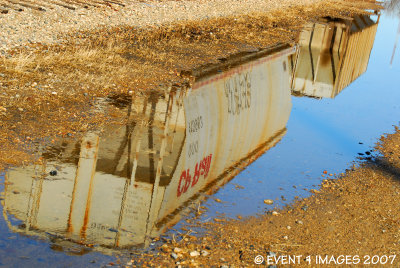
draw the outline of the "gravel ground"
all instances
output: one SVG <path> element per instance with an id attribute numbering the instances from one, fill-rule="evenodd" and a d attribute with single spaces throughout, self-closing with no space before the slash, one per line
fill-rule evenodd
<path id="1" fill-rule="evenodd" d="M 22 12 L 11 10 L 6 14 L 0 14 L 0 53 L 4 53 L 8 49 L 30 43 L 41 43 L 48 44 L 60 42 L 64 34 L 69 32 L 91 30 L 104 26 L 109 27 L 125 25 L 142 27 L 154 25 L 168 24 L 175 21 L 190 20 L 200 20 L 210 18 L 226 16 L 246 14 L 254 12 L 267 12 L 279 8 L 295 7 L 297 5 L 306 5 L 321 2 L 323 0 L 286 0 L 282 1 L 276 0 L 196 0 L 194 1 L 150 1 L 146 2 L 134 1 L 125 2 L 125 7 L 116 6 L 110 7 L 90 7 L 87 9 L 79 7 L 75 10 L 70 10 L 66 8 L 55 6 L 51 9 L 46 9 L 46 11 L 39 11 L 25 8 Z"/>

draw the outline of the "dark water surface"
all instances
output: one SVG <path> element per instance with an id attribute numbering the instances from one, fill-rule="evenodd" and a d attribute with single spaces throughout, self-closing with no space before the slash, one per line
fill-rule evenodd
<path id="1" fill-rule="evenodd" d="M 0 266 L 9 267 L 37 266 L 48 267 L 99 267 L 115 261 L 113 254 L 124 254 L 123 246 L 151 247 L 149 236 L 156 236 L 179 220 L 179 211 L 196 203 L 209 192 L 217 192 L 204 203 L 209 209 L 200 220 L 207 221 L 222 213 L 229 217 L 253 215 L 274 207 L 263 204 L 263 199 L 275 199 L 274 205 L 279 206 L 292 202 L 295 196 L 309 196 L 307 189 L 317 188 L 321 181 L 323 172 L 338 174 L 349 168 L 360 155 L 371 149 L 382 133 L 393 131 L 393 125 L 398 125 L 400 120 L 400 52 L 397 51 L 391 67 L 390 63 L 399 19 L 381 16 L 367 70 L 347 87 L 326 98 L 320 98 L 304 91 L 291 96 L 289 91 L 282 93 L 281 88 L 288 84 L 289 68 L 295 60 L 292 50 L 283 47 L 271 58 L 266 57 L 242 68 L 240 72 L 222 73 L 220 78 L 230 82 L 222 84 L 228 105 L 226 124 L 211 116 L 213 103 L 198 116 L 197 111 L 207 97 L 207 82 L 202 84 L 203 89 L 191 94 L 197 98 L 180 100 L 178 93 L 157 103 L 153 103 L 154 107 L 171 107 L 171 117 L 150 109 L 150 118 L 162 125 L 140 126 L 136 121 L 111 137 L 99 137 L 92 133 L 87 135 L 84 141 L 71 142 L 49 150 L 47 163 L 40 171 L 37 167 L 15 168 L 0 176 L 0 188 L 3 210 L 0 219 Z M 306 73 L 305 77 L 329 83 L 339 72 L 335 50 L 340 54 L 340 39 L 328 44 L 332 51 L 324 50 L 318 63 L 318 34 L 314 32 L 314 47 L 303 46 L 304 58 L 310 50 L 315 70 Z M 261 84 L 269 84 L 267 91 L 250 91 L 258 85 L 251 76 L 258 77 L 257 68 L 267 68 L 269 73 L 273 73 L 274 80 L 259 78 Z M 191 119 L 186 133 L 182 122 L 182 104 L 192 108 L 184 112 Z M 204 190 L 207 176 L 219 178 L 211 190 Z M 251 132 L 246 117 L 256 117 L 262 120 Z M 251 105 L 258 104 L 262 96 L 269 100 L 268 105 L 262 105 L 252 114 Z M 196 140 L 199 131 L 207 127 L 207 140 Z M 165 139 L 163 124 L 170 125 L 174 121 L 169 138 Z M 319 30 L 338 34 L 339 30 L 319 25 Z M 141 140 L 135 131 L 145 131 L 149 138 Z M 146 149 L 134 156 L 135 149 L 138 144 Z M 227 168 L 240 159 L 242 164 Z M 246 168 L 236 176 L 235 169 Z M 332 66 L 335 72 L 323 73 Z M 207 151 L 215 146 L 214 139 L 219 149 Z M 188 163 L 196 163 L 188 171 Z M 84 180 L 86 172 L 92 180 Z M 249 157 L 247 147 L 254 151 Z M 355 57 L 369 57 L 369 53 Z M 139 104 L 147 106 L 147 99 Z M 256 130 L 259 125 L 265 132 Z M 239 95 L 234 85 L 239 85 Z M 360 40 L 360 47 L 367 40 Z M 364 23 L 375 23 L 364 19 Z M 58 174 L 49 175 L 52 170 Z M 160 174 L 157 166 L 162 167 Z M 240 133 L 247 133 L 245 138 Z"/>

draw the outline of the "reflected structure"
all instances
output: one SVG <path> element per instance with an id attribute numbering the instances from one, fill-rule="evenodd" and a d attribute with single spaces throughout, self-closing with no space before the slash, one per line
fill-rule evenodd
<path id="1" fill-rule="evenodd" d="M 295 59 L 292 87 L 293 95 L 306 96 L 318 98 L 334 98 L 345 88 L 354 81 L 367 70 L 370 55 L 376 34 L 379 17 L 377 22 L 373 21 L 369 16 L 357 16 L 352 19 L 327 19 L 318 23 L 308 24 L 301 33 L 299 39 L 299 49 Z"/>
<path id="2" fill-rule="evenodd" d="M 96 245 L 96 249 L 102 251 L 148 245 L 149 238 L 157 236 L 180 219 L 183 210 L 202 197 L 202 193 L 211 193 L 230 180 L 245 167 L 278 142 L 284 134 L 291 109 L 290 71 L 289 60 L 296 51 L 296 47 L 280 46 L 267 51 L 258 52 L 255 59 L 239 65 L 237 60 L 231 59 L 227 71 L 203 74 L 190 88 L 170 88 L 162 92 L 134 97 L 125 107 L 129 123 L 122 129 L 106 128 L 102 134 L 88 132 L 82 141 L 68 142 L 50 148 L 43 156 L 43 164 L 11 169 L 6 174 L 3 207 L 3 215 L 11 230 L 24 234 L 42 237 L 57 237 L 70 242 L 86 245 Z M 54 241 L 54 247 L 63 250 L 62 245 Z"/>

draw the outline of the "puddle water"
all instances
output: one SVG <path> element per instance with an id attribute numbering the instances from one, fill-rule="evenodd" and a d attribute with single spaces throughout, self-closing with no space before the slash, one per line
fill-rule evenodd
<path id="1" fill-rule="evenodd" d="M 203 200 L 208 210 L 201 220 L 206 221 L 222 212 L 229 217 L 259 213 L 272 207 L 263 204 L 264 199 L 274 199 L 277 206 L 293 201 L 294 196 L 308 196 L 308 189 L 314 188 L 320 183 L 323 170 L 333 173 L 343 172 L 360 154 L 369 150 L 381 133 L 391 131 L 400 118 L 400 92 L 395 89 L 400 66 L 399 55 L 395 56 L 392 67 L 389 63 L 396 34 L 391 26 L 399 20 L 381 16 L 378 29 L 377 19 L 364 16 L 349 20 L 326 20 L 307 26 L 301 34 L 299 47 L 280 46 L 248 56 L 246 64 L 238 64 L 244 59 L 232 59 L 229 63 L 232 67 L 228 71 L 204 73 L 190 89 L 170 88 L 164 92 L 135 97 L 122 105 L 129 122 L 124 128 L 108 127 L 101 133 L 87 133 L 81 141 L 65 141 L 44 150 L 43 164 L 11 169 L 1 176 L 1 200 L 3 212 L 0 222 L 0 265 L 10 266 L 33 265 L 63 266 L 76 265 L 85 266 L 106 264 L 114 259 L 106 255 L 125 253 L 123 249 L 148 247 L 152 237 L 156 237 L 180 221 L 187 211 Z M 215 202 L 213 198 L 218 198 L 223 202 Z"/>

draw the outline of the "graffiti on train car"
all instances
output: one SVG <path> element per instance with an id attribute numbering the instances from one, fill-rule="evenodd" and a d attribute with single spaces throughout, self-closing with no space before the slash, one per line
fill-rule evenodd
<path id="1" fill-rule="evenodd" d="M 239 115 L 243 109 L 244 110 L 249 109 L 251 104 L 251 86 L 250 71 L 245 73 L 239 74 L 226 81 L 224 85 L 225 96 L 226 96 L 228 103 L 228 113 L 234 115 Z"/>
<path id="2" fill-rule="evenodd" d="M 188 157 L 190 157 L 195 154 L 198 153 L 198 141 L 196 141 L 194 142 L 190 144 L 189 143 L 188 153 Z"/>
<path id="3" fill-rule="evenodd" d="M 203 176 L 203 178 L 206 178 L 209 172 L 211 164 L 212 156 L 212 154 L 210 154 L 197 163 L 196 164 L 194 170 L 194 174 L 192 177 L 190 170 L 191 169 L 184 170 L 181 174 L 177 190 L 177 197 L 181 196 L 184 193 L 190 188 L 188 187 L 193 187 L 196 185 L 200 178 L 200 176 Z"/>
<path id="4" fill-rule="evenodd" d="M 202 116 L 199 116 L 189 122 L 188 127 L 189 133 L 194 133 L 200 130 L 203 126 L 203 121 Z"/>

